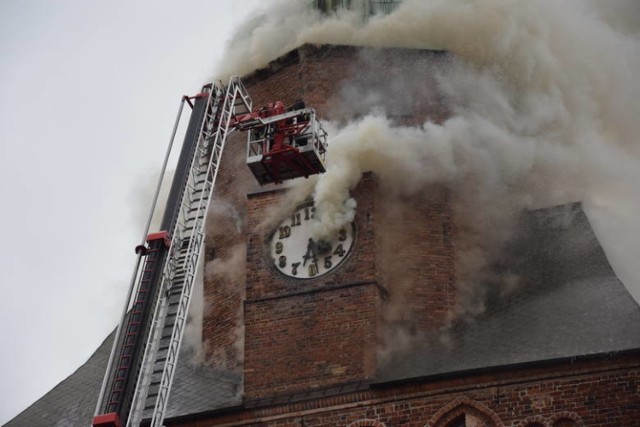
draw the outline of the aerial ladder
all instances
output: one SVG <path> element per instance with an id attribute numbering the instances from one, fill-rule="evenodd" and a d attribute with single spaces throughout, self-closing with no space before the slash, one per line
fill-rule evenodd
<path id="1" fill-rule="evenodd" d="M 325 172 L 326 134 L 317 120 L 315 111 L 299 103 L 286 110 L 279 100 L 253 113 L 251 99 L 240 79 L 234 75 L 226 86 L 221 82 L 205 85 L 198 95 L 182 98 L 142 243 L 135 248 L 137 258 L 126 303 L 115 336 L 92 423 L 92 427 L 138 427 L 143 420 L 150 420 L 150 426 L 159 427 L 163 424 L 187 318 L 194 283 L 204 242 L 204 226 L 227 136 L 234 130 L 247 131 L 247 164 L 261 185 Z M 159 230 L 149 234 L 150 225 L 165 171 L 185 104 L 191 106 L 191 113 Z"/>

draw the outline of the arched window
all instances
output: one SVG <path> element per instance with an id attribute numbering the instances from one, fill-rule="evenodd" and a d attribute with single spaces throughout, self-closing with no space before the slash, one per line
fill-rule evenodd
<path id="1" fill-rule="evenodd" d="M 432 417 L 425 427 L 503 427 L 503 424 L 494 412 L 480 403 L 466 398 L 458 398 L 442 408 Z"/>
<path id="2" fill-rule="evenodd" d="M 356 421 L 348 425 L 348 427 L 385 427 L 385 425 L 379 421 L 370 419 L 364 419 Z"/>
<path id="3" fill-rule="evenodd" d="M 570 412 L 563 412 L 554 415 L 551 419 L 550 425 L 553 427 L 584 427 L 585 425 L 577 414 Z"/>
<path id="4" fill-rule="evenodd" d="M 517 427 L 550 427 L 550 424 L 549 424 L 547 419 L 541 416 L 532 416 L 522 420 L 519 424 L 518 422 Z"/>
<path id="5" fill-rule="evenodd" d="M 464 414 L 451 421 L 447 427 L 466 427 L 466 418 Z"/>
<path id="6" fill-rule="evenodd" d="M 493 424 L 475 416 L 470 414 L 463 413 L 463 414 L 459 416 L 450 422 L 446 427 L 489 427 L 493 426 Z"/>

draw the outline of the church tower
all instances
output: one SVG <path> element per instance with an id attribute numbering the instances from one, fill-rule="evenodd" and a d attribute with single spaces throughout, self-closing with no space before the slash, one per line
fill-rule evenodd
<path id="1" fill-rule="evenodd" d="M 243 376 L 245 398 L 250 400 L 362 384 L 375 377 L 385 343 L 384 331 L 393 323 L 412 332 L 432 330 L 442 327 L 455 302 L 454 223 L 448 192 L 438 187 L 420 199 L 389 195 L 383 181 L 367 172 L 351 194 L 357 204 L 354 221 L 343 228 L 332 241 L 311 245 L 315 208 L 310 198 L 288 206 L 288 191 L 297 184 L 258 186 L 242 164 L 245 154 L 243 141 L 231 139 L 228 145 L 214 200 L 224 209 L 215 212 L 208 231 L 209 253 L 216 257 L 206 266 L 209 273 L 205 282 L 205 304 L 212 308 L 205 313 L 204 330 L 208 362 Z M 439 120 L 446 116 L 428 72 L 444 64 L 448 57 L 439 51 L 361 50 L 353 47 L 304 45 L 267 67 L 243 79 L 257 106 L 278 98 L 288 106 L 300 99 L 317 110 L 320 118 L 339 121 L 367 115 L 374 106 L 361 103 L 351 95 L 363 88 L 389 87 L 380 83 L 391 73 L 406 76 L 396 82 L 406 88 L 400 93 L 381 93 L 400 123 Z M 427 79 L 416 80 L 409 70 L 423 64 Z M 402 200 L 403 209 L 394 209 L 392 199 Z M 358 72 L 375 66 L 376 72 Z"/>

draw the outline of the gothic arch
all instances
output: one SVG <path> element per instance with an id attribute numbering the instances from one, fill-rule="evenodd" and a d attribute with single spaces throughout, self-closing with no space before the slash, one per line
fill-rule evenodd
<path id="1" fill-rule="evenodd" d="M 551 427 L 551 425 L 548 420 L 541 416 L 530 416 L 532 417 L 528 417 L 519 423 L 518 423 L 516 427 L 536 427 L 540 426 L 545 427 Z"/>
<path id="2" fill-rule="evenodd" d="M 425 427 L 448 427 L 450 423 L 464 415 L 468 415 L 476 418 L 483 422 L 487 427 L 504 427 L 504 425 L 497 415 L 490 409 L 479 402 L 474 401 L 465 397 L 461 397 L 455 399 L 435 413 Z"/>
<path id="3" fill-rule="evenodd" d="M 576 427 L 585 427 L 584 423 L 581 419 L 576 413 L 568 412 L 560 412 L 550 417 L 550 425 L 553 427 L 563 427 L 567 426 Z M 573 421 L 573 425 L 569 424 Z"/>
<path id="4" fill-rule="evenodd" d="M 361 419 L 363 420 L 358 420 L 348 425 L 348 427 L 385 427 L 385 425 L 379 421 L 371 419 Z"/>

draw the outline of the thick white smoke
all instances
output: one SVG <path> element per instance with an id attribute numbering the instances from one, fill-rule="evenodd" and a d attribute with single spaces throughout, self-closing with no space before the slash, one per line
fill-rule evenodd
<path id="1" fill-rule="evenodd" d="M 392 14 L 361 21 L 358 14 L 349 12 L 328 16 L 310 10 L 306 2 L 282 1 L 272 3 L 268 11 L 245 26 L 231 44 L 220 74 L 245 73 L 265 65 L 268 61 L 304 43 L 329 43 L 384 47 L 435 48 L 448 50 L 456 57 L 448 71 L 437 76 L 438 88 L 446 95 L 453 114 L 441 125 L 429 122 L 413 127 L 397 126 L 382 113 L 372 113 L 331 132 L 327 173 L 319 178 L 314 194 L 326 234 L 351 218 L 355 205 L 348 195 L 365 171 L 374 171 L 386 183 L 407 194 L 420 194 L 428 184 L 445 183 L 456 190 L 459 206 L 481 213 L 481 226 L 475 228 L 477 248 L 469 244 L 467 256 L 484 249 L 482 241 L 519 209 L 579 200 L 585 201 L 588 213 L 616 271 L 636 297 L 640 300 L 640 275 L 633 263 L 640 255 L 639 234 L 640 184 L 640 84 L 640 41 L 637 23 L 618 13 L 634 7 L 630 2 L 526 0 L 405 0 Z"/>

